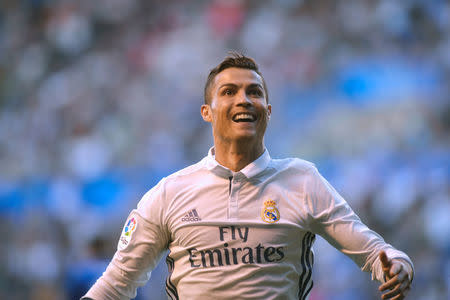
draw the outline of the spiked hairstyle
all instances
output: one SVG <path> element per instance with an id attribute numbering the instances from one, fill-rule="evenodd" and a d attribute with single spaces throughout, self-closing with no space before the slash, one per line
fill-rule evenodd
<path id="1" fill-rule="evenodd" d="M 244 55 L 238 52 L 232 51 L 220 64 L 211 70 L 208 76 L 204 89 L 204 104 L 211 104 L 211 88 L 214 80 L 217 75 L 224 70 L 230 68 L 240 68 L 252 70 L 256 72 L 262 78 L 264 91 L 266 96 L 267 103 L 269 99 L 268 94 L 266 83 L 260 71 L 258 66 L 255 61 L 251 58 Z"/>

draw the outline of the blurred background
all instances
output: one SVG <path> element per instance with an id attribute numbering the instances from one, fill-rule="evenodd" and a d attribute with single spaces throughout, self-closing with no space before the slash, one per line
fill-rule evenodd
<path id="1" fill-rule="evenodd" d="M 210 126 L 200 118 L 203 88 L 208 72 L 233 49 L 243 52 L 258 62 L 267 82 L 273 111 L 266 138 L 266 144 L 273 158 L 295 156 L 312 161 L 368 225 L 396 247 L 407 252 L 415 264 L 415 280 L 409 299 L 449 300 L 450 272 L 450 187 L 449 183 L 450 43 L 450 3 L 444 0 L 262 1 L 225 1 L 99 0 L 95 1 L 1 0 L 0 8 L 0 299 L 79 299 L 103 271 L 114 253 L 125 219 L 144 193 L 165 176 L 204 157 L 212 143 Z M 315 284 L 309 300 L 362 299 L 379 299 L 378 284 L 352 262 L 319 238 L 316 244 Z M 149 284 L 139 290 L 138 299 L 164 299 L 163 282 L 167 267 L 162 263 L 155 270 Z"/>

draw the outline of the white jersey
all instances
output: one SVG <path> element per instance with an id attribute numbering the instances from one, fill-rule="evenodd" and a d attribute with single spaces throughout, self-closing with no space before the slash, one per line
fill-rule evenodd
<path id="1" fill-rule="evenodd" d="M 372 272 L 372 278 L 383 282 L 383 273 L 378 256 L 379 250 L 385 250 L 389 258 L 402 258 L 408 270 L 412 270 L 412 264 L 408 256 L 389 245 L 377 234 L 365 226 L 345 201 L 319 173 L 313 164 L 299 159 L 271 159 L 267 150 L 256 160 L 238 172 L 233 172 L 217 163 L 214 157 L 214 149 L 211 149 L 208 156 L 196 164 L 175 173 L 163 179 L 145 195 L 127 219 L 119 242 L 118 249 L 104 274 L 84 297 L 95 299 L 129 299 L 135 297 L 137 287 L 144 285 L 153 269 L 167 249 L 171 250 L 167 257 L 169 273 L 166 283 L 166 291 L 171 299 L 306 299 L 313 285 L 312 276 L 314 257 L 312 247 L 316 234 L 320 235 L 336 248 L 348 256 L 364 271 Z"/>

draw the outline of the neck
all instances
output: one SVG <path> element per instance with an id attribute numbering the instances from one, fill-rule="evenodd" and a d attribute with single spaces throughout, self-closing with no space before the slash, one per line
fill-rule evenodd
<path id="1" fill-rule="evenodd" d="M 215 158 L 217 162 L 235 172 L 239 171 L 258 158 L 264 151 L 264 147 L 263 142 L 256 143 L 246 142 L 225 143 L 217 141 L 215 141 Z"/>

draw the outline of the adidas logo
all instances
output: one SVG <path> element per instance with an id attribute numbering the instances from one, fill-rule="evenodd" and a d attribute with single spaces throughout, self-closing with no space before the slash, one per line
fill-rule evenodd
<path id="1" fill-rule="evenodd" d="M 201 221 L 201 219 L 198 214 L 196 210 L 197 209 L 193 209 L 189 211 L 188 211 L 185 216 L 181 219 L 181 221 L 186 222 L 190 222 Z"/>

